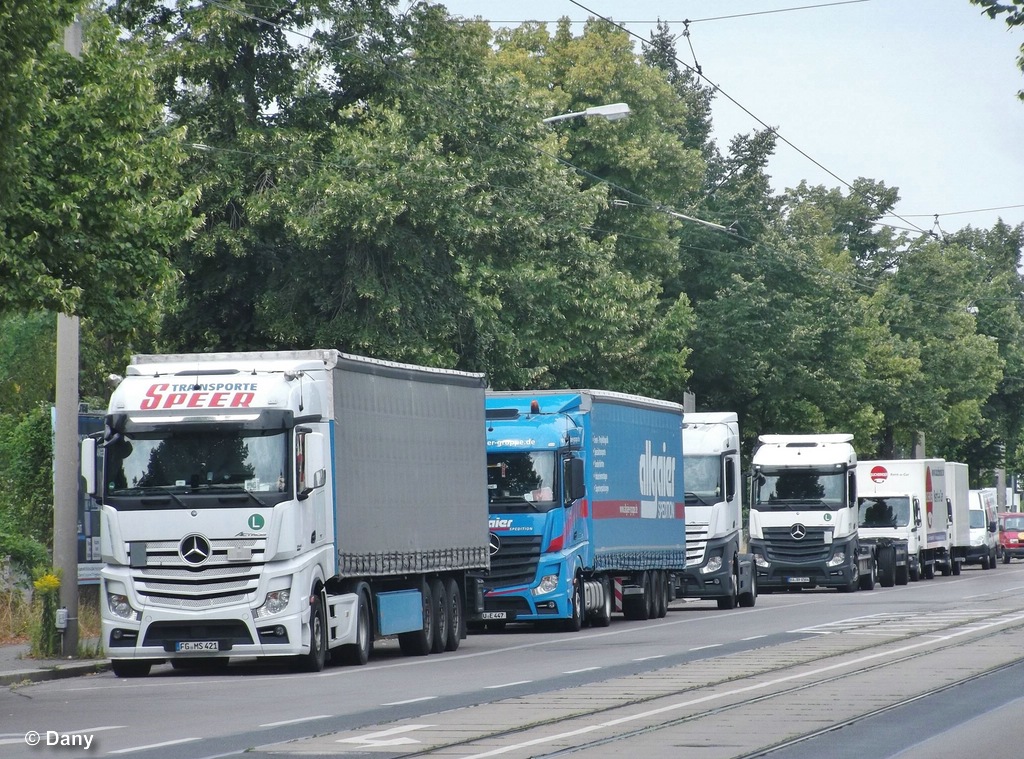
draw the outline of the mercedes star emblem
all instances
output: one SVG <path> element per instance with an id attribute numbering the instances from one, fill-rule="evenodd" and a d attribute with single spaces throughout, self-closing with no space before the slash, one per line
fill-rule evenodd
<path id="1" fill-rule="evenodd" d="M 794 525 L 791 529 L 791 535 L 794 540 L 802 540 L 806 536 L 807 532 L 806 527 L 800 523 Z"/>
<path id="2" fill-rule="evenodd" d="M 183 538 L 179 546 L 179 554 L 183 561 L 189 564 L 196 566 L 201 565 L 209 559 L 212 553 L 211 546 L 207 538 L 197 534 L 193 534 Z"/>
<path id="3" fill-rule="evenodd" d="M 489 553 L 492 557 L 499 552 L 501 546 L 501 542 L 497 535 L 493 533 L 489 533 Z"/>

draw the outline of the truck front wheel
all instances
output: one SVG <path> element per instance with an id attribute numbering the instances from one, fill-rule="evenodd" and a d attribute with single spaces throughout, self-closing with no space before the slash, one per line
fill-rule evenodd
<path id="1" fill-rule="evenodd" d="M 403 654 L 409 656 L 426 656 L 431 652 L 434 636 L 434 615 L 432 611 L 432 602 L 429 582 L 422 582 L 420 589 L 422 600 L 422 626 L 420 630 L 402 633 L 398 635 L 400 649 Z"/>
<path id="2" fill-rule="evenodd" d="M 115 659 L 111 661 L 113 673 L 118 677 L 123 678 L 145 677 L 149 674 L 151 667 L 151 662 L 143 660 L 121 660 Z"/>
<path id="3" fill-rule="evenodd" d="M 365 594 L 361 592 L 357 594 L 356 619 L 356 643 L 343 646 L 338 650 L 338 657 L 343 664 L 361 666 L 367 663 L 371 653 L 373 640 L 372 628 L 370 622 L 370 608 Z"/>
<path id="4" fill-rule="evenodd" d="M 564 620 L 562 626 L 564 631 L 569 632 L 577 632 L 581 629 L 584 612 L 585 601 L 583 583 L 583 578 L 577 575 L 574 582 L 571 600 L 570 617 Z"/>
<path id="5" fill-rule="evenodd" d="M 308 654 L 299 655 L 298 670 L 308 672 L 321 672 L 326 664 L 327 640 L 326 612 L 323 601 L 322 594 L 319 589 L 315 589 L 310 597 L 310 648 Z"/>
<path id="6" fill-rule="evenodd" d="M 883 587 L 893 587 L 896 583 L 896 566 L 895 549 L 890 546 L 879 549 L 877 556 L 877 568 L 879 584 Z"/>

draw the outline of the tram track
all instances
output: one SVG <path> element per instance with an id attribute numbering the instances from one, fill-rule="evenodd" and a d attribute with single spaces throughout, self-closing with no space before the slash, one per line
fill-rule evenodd
<path id="1" fill-rule="evenodd" d="M 842 632 L 824 633 L 786 644 L 667 669 L 666 673 L 704 668 L 706 676 L 685 677 L 685 685 L 611 703 L 597 698 L 601 705 L 507 729 L 486 730 L 462 741 L 442 741 L 419 750 L 393 754 L 401 757 L 456 756 L 473 759 L 495 756 L 546 758 L 586 752 L 591 756 L 619 756 L 639 739 L 660 740 L 664 744 L 684 745 L 689 756 L 755 758 L 817 737 L 1014 665 L 1020 657 L 1014 654 L 985 663 L 997 647 L 984 644 L 995 635 L 1024 638 L 1024 608 L 1003 608 L 993 618 L 991 609 L 978 608 L 974 614 L 963 613 L 951 621 L 948 616 L 938 616 L 915 632 L 868 640 L 851 634 L 873 628 L 876 636 L 885 621 L 869 616 L 861 627 L 847 623 Z M 754 731 L 732 746 L 707 740 L 707 736 L 723 736 L 722 723 L 749 723 L 756 720 L 751 714 L 781 709 L 795 726 L 802 720 L 791 717 L 798 703 L 836 704 L 833 695 L 817 697 L 815 693 L 858 689 L 865 683 L 884 681 L 907 684 L 906 672 L 941 673 L 945 667 L 933 665 L 939 659 L 967 660 L 959 651 L 985 652 L 964 676 L 930 680 L 906 694 L 893 689 L 880 706 L 874 698 L 846 704 L 858 708 L 833 710 L 827 724 L 821 725 L 821 715 L 810 714 L 811 729 L 774 735 L 771 730 Z M 783 666 L 749 668 L 744 675 L 736 670 L 773 650 Z M 670 685 L 671 673 L 648 677 Z M 511 703 L 537 701 L 528 697 Z"/>

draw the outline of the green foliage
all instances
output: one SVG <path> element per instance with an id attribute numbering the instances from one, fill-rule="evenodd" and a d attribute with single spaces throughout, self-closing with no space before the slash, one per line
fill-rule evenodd
<path id="1" fill-rule="evenodd" d="M 0 532 L 6 535 L 4 542 L 12 547 L 12 557 L 22 556 L 27 559 L 36 551 L 31 541 L 48 546 L 52 543 L 53 497 L 51 425 L 49 408 L 41 406 L 20 416 L 0 415 Z"/>

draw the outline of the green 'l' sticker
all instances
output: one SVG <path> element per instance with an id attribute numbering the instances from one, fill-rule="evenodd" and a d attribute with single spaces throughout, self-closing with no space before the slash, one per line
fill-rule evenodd
<path id="1" fill-rule="evenodd" d="M 264 518 L 259 513 L 255 513 L 250 515 L 247 522 L 249 529 L 258 530 L 263 528 L 265 524 Z"/>

